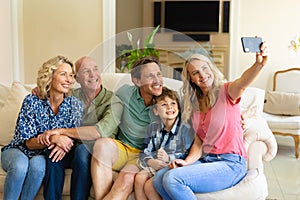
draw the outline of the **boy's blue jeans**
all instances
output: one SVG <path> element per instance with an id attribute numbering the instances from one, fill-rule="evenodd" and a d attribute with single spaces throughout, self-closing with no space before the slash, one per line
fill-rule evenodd
<path id="1" fill-rule="evenodd" d="M 2 152 L 1 159 L 2 167 L 7 173 L 5 180 L 4 187 L 4 200 L 20 199 L 22 200 L 24 199 L 33 200 L 38 192 L 45 174 L 45 156 L 39 155 L 33 157 L 29 159 L 23 152 L 16 148 L 12 148 L 6 150 Z"/>
<path id="2" fill-rule="evenodd" d="M 168 200 L 177 200 L 188 199 L 190 200 L 197 199 L 193 193 L 205 193 L 217 191 L 225 189 L 233 186 L 237 184 L 246 174 L 246 163 L 245 159 L 241 156 L 234 154 L 209 154 L 198 161 L 191 165 L 186 166 L 177 168 L 171 170 L 167 167 L 160 170 L 156 173 L 153 179 L 153 184 L 156 189 L 163 199 Z"/>
<path id="3" fill-rule="evenodd" d="M 71 187 L 70 191 L 72 200 L 78 199 L 79 200 L 83 200 L 88 199 L 89 194 L 92 183 L 90 171 L 91 155 L 93 145 L 80 144 L 68 152 L 65 156 L 61 161 L 57 162 L 52 162 L 47 156 L 46 161 L 46 173 L 44 181 L 44 196 L 45 200 L 58 200 L 62 199 L 62 194 L 65 176 L 65 168 L 72 168 L 71 183 Z"/>

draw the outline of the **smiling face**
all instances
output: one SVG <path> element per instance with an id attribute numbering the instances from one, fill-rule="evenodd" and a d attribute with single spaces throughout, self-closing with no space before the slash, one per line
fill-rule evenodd
<path id="1" fill-rule="evenodd" d="M 152 100 L 153 96 L 158 96 L 162 93 L 162 89 L 163 81 L 162 73 L 159 66 L 154 62 L 150 62 L 150 63 L 145 64 L 142 66 L 141 71 L 140 78 L 133 78 L 133 82 L 139 87 L 141 95 L 145 100 L 148 99 Z"/>
<path id="2" fill-rule="evenodd" d="M 59 66 L 53 73 L 51 85 L 50 93 L 58 93 L 65 94 L 69 92 L 74 82 L 74 76 L 72 68 L 68 63 L 63 63 L 59 65 Z"/>
<path id="3" fill-rule="evenodd" d="M 179 106 L 176 100 L 170 98 L 169 96 L 166 96 L 162 99 L 158 99 L 153 110 L 154 114 L 159 116 L 162 121 L 175 121 L 177 116 L 179 112 Z"/>
<path id="4" fill-rule="evenodd" d="M 195 84 L 204 92 L 204 91 L 208 91 L 212 86 L 214 81 L 214 75 L 212 71 L 207 62 L 202 61 L 197 59 L 195 59 L 191 61 L 190 62 L 187 66 L 187 70 L 189 75 L 191 79 L 191 82 Z"/>
<path id="5" fill-rule="evenodd" d="M 88 57 L 85 57 L 76 62 L 76 67 L 77 71 L 76 76 L 76 80 L 81 86 L 84 91 L 89 91 L 93 92 L 97 91 L 101 89 L 100 84 L 101 86 L 101 77 L 99 68 L 96 63 L 93 59 Z"/>

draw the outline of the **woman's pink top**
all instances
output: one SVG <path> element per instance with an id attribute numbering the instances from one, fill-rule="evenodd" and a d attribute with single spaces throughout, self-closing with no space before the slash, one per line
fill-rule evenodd
<path id="1" fill-rule="evenodd" d="M 237 154 L 242 156 L 247 157 L 246 151 L 243 142 L 243 131 L 241 121 L 241 114 L 240 107 L 239 103 L 241 98 L 237 99 L 235 103 L 232 101 L 228 94 L 228 84 L 230 83 L 225 83 L 220 89 L 219 95 L 216 104 L 206 113 L 198 111 L 193 112 L 192 117 L 193 128 L 203 143 L 203 152 L 207 154 Z"/>

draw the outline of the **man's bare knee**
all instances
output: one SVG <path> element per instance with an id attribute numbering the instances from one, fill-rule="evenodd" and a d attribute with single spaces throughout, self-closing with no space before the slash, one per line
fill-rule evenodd
<path id="1" fill-rule="evenodd" d="M 94 154 L 96 154 L 105 152 L 106 148 L 109 148 L 110 138 L 101 138 L 97 140 L 96 140 L 93 148 L 94 152 Z"/>
<path id="2" fill-rule="evenodd" d="M 94 162 L 96 159 L 99 163 L 101 160 L 106 162 L 116 160 L 116 157 L 118 153 L 118 149 L 114 141 L 110 138 L 101 138 L 97 140 L 96 141 L 94 145 L 93 154 Z"/>
<path id="3" fill-rule="evenodd" d="M 124 183 L 124 185 L 130 185 L 132 186 L 134 182 L 135 174 L 136 174 L 135 172 L 121 171 L 119 174 L 117 179 L 118 179 Z"/>

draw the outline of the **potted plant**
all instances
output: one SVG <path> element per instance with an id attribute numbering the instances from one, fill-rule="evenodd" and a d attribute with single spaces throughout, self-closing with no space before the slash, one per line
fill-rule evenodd
<path id="1" fill-rule="evenodd" d="M 146 56 L 153 56 L 159 58 L 159 51 L 154 48 L 154 42 L 153 44 L 154 37 L 160 27 L 160 25 L 159 25 L 153 30 L 152 30 L 150 34 L 145 37 L 144 43 L 142 48 L 140 48 L 140 38 L 134 46 L 133 42 L 132 34 L 129 32 L 127 32 L 127 36 L 130 43 L 130 45 L 119 45 L 117 48 L 117 55 L 120 54 L 120 50 L 121 51 L 121 55 L 117 57 L 117 68 L 119 72 L 129 72 L 131 69 L 134 62 L 139 59 Z"/>

